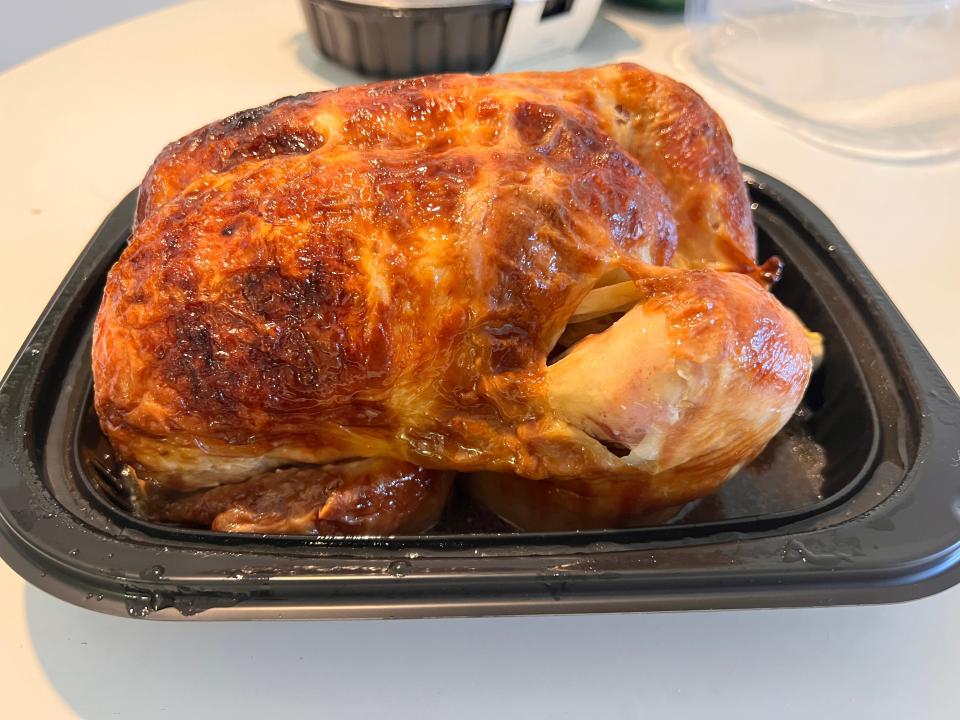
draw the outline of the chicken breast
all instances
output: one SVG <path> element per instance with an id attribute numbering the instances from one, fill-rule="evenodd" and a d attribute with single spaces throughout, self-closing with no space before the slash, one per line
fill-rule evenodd
<path id="1" fill-rule="evenodd" d="M 326 479 L 342 463 L 360 458 L 385 459 L 378 472 L 402 480 L 412 465 L 441 476 L 450 471 L 497 473 L 501 483 L 629 483 L 636 497 L 629 514 L 706 494 L 761 450 L 796 408 L 809 378 L 811 359 L 802 324 L 757 281 L 775 275 L 777 262 L 758 268 L 749 205 L 726 128 L 704 102 L 687 87 L 636 66 L 622 65 L 563 73 L 425 77 L 292 97 L 212 124 L 165 148 L 143 181 L 131 243 L 109 274 L 94 332 L 95 405 L 103 429 L 120 456 L 154 487 L 190 491 L 248 481 L 276 468 L 323 467 Z"/>

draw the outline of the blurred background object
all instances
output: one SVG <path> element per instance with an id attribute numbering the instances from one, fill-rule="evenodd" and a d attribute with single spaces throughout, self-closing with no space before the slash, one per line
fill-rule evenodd
<path id="1" fill-rule="evenodd" d="M 341 65 L 364 75 L 379 77 L 402 77 L 442 72 L 481 72 L 489 70 L 496 64 L 498 70 L 513 63 L 573 50 L 580 45 L 596 18 L 602 0 L 301 0 L 312 40 L 318 51 Z"/>
<path id="2" fill-rule="evenodd" d="M 685 14 L 691 37 L 690 56 L 700 72 L 762 107 L 785 124 L 814 142 L 857 155 L 901 161 L 932 160 L 960 152 L 960 0 L 688 0 Z"/>
<path id="3" fill-rule="evenodd" d="M 17 2 L 13 0 L 0 0 L 0 73 L 34 56 L 77 38 L 116 23 L 183 2 L 183 0 L 30 0 L 26 2 Z"/>
<path id="4" fill-rule="evenodd" d="M 686 0 L 616 0 L 621 4 L 634 6 L 640 8 L 665 11 L 683 11 Z"/>

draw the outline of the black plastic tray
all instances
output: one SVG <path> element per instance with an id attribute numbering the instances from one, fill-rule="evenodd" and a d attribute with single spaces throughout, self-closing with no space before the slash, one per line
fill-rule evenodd
<path id="1" fill-rule="evenodd" d="M 936 592 L 960 581 L 960 401 L 908 326 L 830 222 L 809 201 L 767 175 L 746 172 L 763 254 L 777 252 L 788 266 L 777 294 L 826 338 L 827 358 L 811 383 L 803 411 L 767 454 L 716 496 L 700 503 L 671 525 L 627 530 L 539 534 L 500 532 L 461 523 L 421 537 L 328 538 L 228 535 L 152 524 L 132 516 L 111 498 L 97 467 L 100 436 L 90 414 L 89 334 L 107 271 L 128 238 L 136 196 L 132 193 L 110 214 L 68 274 L 0 386 L 0 555 L 28 581 L 67 601 L 109 613 L 151 618 L 391 617 L 821 605 L 906 600 Z"/>

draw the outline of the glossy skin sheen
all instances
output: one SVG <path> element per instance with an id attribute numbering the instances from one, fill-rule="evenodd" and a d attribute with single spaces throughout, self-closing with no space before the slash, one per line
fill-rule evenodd
<path id="1" fill-rule="evenodd" d="M 810 375 L 810 355 L 800 322 L 748 275 L 759 276 L 749 206 L 727 132 L 719 118 L 689 88 L 635 66 L 622 65 L 563 73 L 530 73 L 489 77 L 437 76 L 303 95 L 232 116 L 166 147 L 143 181 L 134 236 L 108 279 L 95 329 L 93 356 L 96 407 L 104 430 L 120 455 L 156 486 L 188 490 L 244 481 L 274 467 L 326 465 L 362 457 L 394 459 L 379 470 L 400 477 L 413 465 L 440 471 L 495 472 L 545 483 L 630 482 L 633 512 L 677 504 L 709 492 L 762 449 L 795 409 Z M 589 337 L 548 367 L 548 356 L 587 294 L 614 276 L 638 304 L 606 331 Z M 331 483 L 330 467 L 317 471 Z"/>

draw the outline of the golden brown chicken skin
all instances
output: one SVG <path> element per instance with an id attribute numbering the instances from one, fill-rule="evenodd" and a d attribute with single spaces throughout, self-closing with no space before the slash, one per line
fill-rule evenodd
<path id="1" fill-rule="evenodd" d="M 392 458 L 384 472 L 404 475 L 403 462 L 437 471 L 493 472 L 552 483 L 615 480 L 650 488 L 634 506 L 663 507 L 710 491 L 763 448 L 798 404 L 809 377 L 810 357 L 801 323 L 748 275 L 759 275 L 747 198 L 724 124 L 691 89 L 636 66 L 622 65 L 588 70 L 481 77 L 435 76 L 303 95 L 232 116 L 166 147 L 143 182 L 131 243 L 109 275 L 94 333 L 95 404 L 104 430 L 121 457 L 158 486 L 188 490 L 244 481 L 276 467 L 331 464 L 362 458 Z M 717 421 L 736 424 L 738 432 L 714 430 Z"/>

